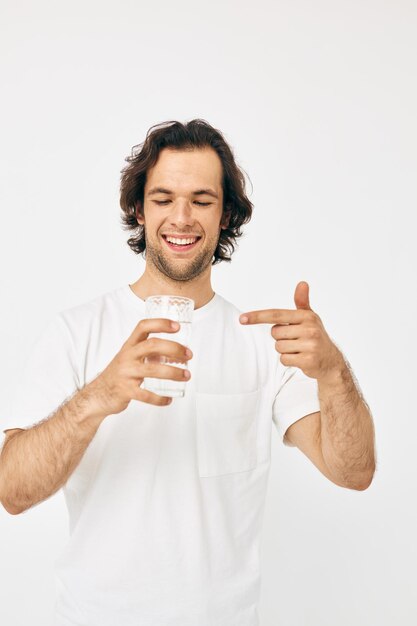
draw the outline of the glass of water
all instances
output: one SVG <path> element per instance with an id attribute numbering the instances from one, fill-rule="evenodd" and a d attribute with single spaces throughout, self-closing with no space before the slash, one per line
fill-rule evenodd
<path id="1" fill-rule="evenodd" d="M 188 348 L 191 335 L 191 329 L 192 315 L 195 305 L 194 300 L 184 297 L 168 295 L 157 295 L 146 298 L 145 303 L 145 318 L 164 318 L 176 321 L 180 324 L 180 329 L 173 333 L 150 333 L 148 338 L 155 337 L 177 342 Z M 182 381 L 156 378 L 145 377 L 141 386 L 145 389 L 162 396 L 177 397 L 182 397 L 185 393 L 186 380 Z M 153 357 L 145 357 L 144 362 L 156 361 L 162 363 L 185 369 L 187 368 L 187 364 L 177 362 L 165 356 L 157 356 Z"/>

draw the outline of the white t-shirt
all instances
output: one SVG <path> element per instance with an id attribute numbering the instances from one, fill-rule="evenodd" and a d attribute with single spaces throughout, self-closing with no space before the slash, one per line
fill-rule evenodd
<path id="1" fill-rule="evenodd" d="M 194 357 L 187 363 L 191 374 L 184 397 L 174 398 L 171 405 L 161 407 L 133 400 L 124 412 L 105 417 L 63 490 L 69 514 L 69 540 L 55 564 L 56 584 L 56 626 L 258 626 L 258 607 L 260 587 L 260 536 L 270 463 L 271 425 L 273 421 L 281 439 L 289 426 L 303 416 L 320 410 L 317 381 L 305 375 L 299 368 L 282 366 L 268 324 L 245 326 L 239 323 L 240 310 L 217 293 L 206 305 L 194 311 L 190 344 Z M 2 429 L 28 427 L 52 414 L 64 400 L 93 379 L 109 364 L 145 313 L 145 303 L 126 284 L 91 301 L 57 313 L 32 346 L 23 372 L 17 383 L 10 414 L 2 422 Z"/>

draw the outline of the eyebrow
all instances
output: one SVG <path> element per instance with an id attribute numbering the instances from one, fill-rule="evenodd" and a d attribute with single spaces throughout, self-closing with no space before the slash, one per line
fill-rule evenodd
<path id="1" fill-rule="evenodd" d="M 209 195 L 218 198 L 218 195 L 212 190 L 207 188 L 205 189 L 200 189 L 193 192 L 193 195 L 199 196 L 202 195 Z M 173 194 L 173 192 L 167 189 L 160 187 L 155 187 L 150 190 L 147 194 L 149 196 L 160 193 L 167 194 Z"/>

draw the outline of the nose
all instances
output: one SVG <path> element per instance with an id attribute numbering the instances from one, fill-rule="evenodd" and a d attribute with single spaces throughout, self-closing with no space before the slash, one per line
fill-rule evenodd
<path id="1" fill-rule="evenodd" d="M 168 221 L 171 227 L 175 227 L 182 228 L 186 226 L 192 226 L 195 221 L 193 214 L 193 208 L 190 202 L 186 200 L 182 199 L 177 199 L 173 204 L 172 209 L 169 216 Z"/>

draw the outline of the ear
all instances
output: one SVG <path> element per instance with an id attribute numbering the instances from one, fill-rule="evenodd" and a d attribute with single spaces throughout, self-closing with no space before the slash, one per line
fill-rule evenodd
<path id="1" fill-rule="evenodd" d="M 231 215 L 231 209 L 226 209 L 223 214 L 221 222 L 221 228 L 224 229 L 228 228 L 229 223 Z"/>
<path id="2" fill-rule="evenodd" d="M 137 202 L 135 205 L 135 212 L 137 223 L 143 225 L 145 222 L 144 218 L 142 214 L 142 206 L 140 202 Z"/>

